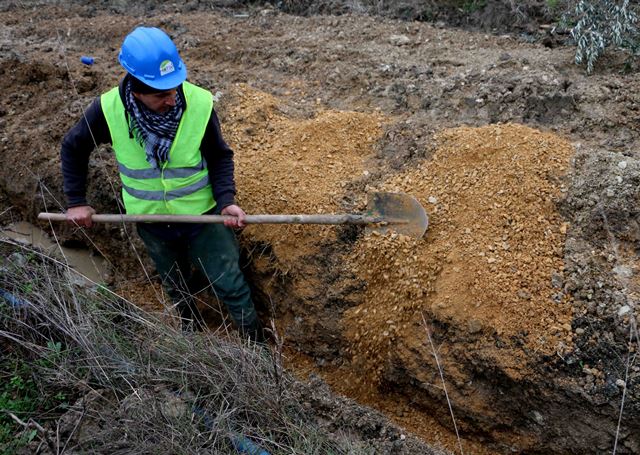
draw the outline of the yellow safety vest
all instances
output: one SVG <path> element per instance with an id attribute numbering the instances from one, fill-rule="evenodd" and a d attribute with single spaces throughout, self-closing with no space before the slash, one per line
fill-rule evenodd
<path id="1" fill-rule="evenodd" d="M 147 160 L 144 148 L 130 134 L 125 109 L 117 86 L 101 96 L 101 106 L 109 128 L 122 183 L 122 196 L 127 214 L 172 214 L 201 215 L 216 206 L 208 174 L 207 165 L 202 156 L 199 148 L 213 109 L 213 98 L 211 92 L 184 81 L 183 90 L 187 107 L 184 111 L 175 137 L 169 152 L 169 161 L 162 164 L 160 169 L 153 168 Z"/>

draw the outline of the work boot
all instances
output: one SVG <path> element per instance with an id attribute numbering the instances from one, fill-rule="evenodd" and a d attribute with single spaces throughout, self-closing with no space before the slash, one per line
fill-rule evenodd
<path id="1" fill-rule="evenodd" d="M 195 302 L 192 298 L 188 298 L 181 301 L 177 306 L 178 311 L 182 326 L 182 331 L 184 332 L 203 331 L 206 325 L 202 316 Z"/>
<path id="2" fill-rule="evenodd" d="M 262 345 L 267 345 L 267 340 L 266 335 L 263 327 L 259 319 L 255 318 L 257 319 L 251 324 L 240 329 L 240 334 L 243 339 L 249 338 L 250 342 Z"/>

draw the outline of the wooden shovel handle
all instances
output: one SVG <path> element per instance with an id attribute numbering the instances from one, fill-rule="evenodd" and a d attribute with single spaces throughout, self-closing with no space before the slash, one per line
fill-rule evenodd
<path id="1" fill-rule="evenodd" d="M 248 224 L 328 224 L 332 225 L 341 224 L 365 224 L 386 222 L 382 217 L 374 217 L 358 214 L 319 214 L 273 215 L 247 215 L 244 221 Z M 173 223 L 222 223 L 226 220 L 236 218 L 231 216 L 215 215 L 202 215 L 198 216 L 184 215 L 145 215 L 93 214 L 92 221 L 97 223 L 148 222 Z M 53 213 L 43 212 L 38 215 L 38 219 L 53 221 L 67 221 L 66 215 L 62 213 Z"/>

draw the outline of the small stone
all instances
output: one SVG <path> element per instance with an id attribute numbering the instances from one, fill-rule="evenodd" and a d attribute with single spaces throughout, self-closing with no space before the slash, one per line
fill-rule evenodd
<path id="1" fill-rule="evenodd" d="M 436 204 L 438 201 L 436 197 L 432 196 L 431 195 L 428 199 L 428 202 L 432 204 Z"/>
<path id="2" fill-rule="evenodd" d="M 175 397 L 161 404 L 161 407 L 163 411 L 163 414 L 171 418 L 176 419 L 186 414 L 189 410 L 185 402 L 181 398 Z"/>
<path id="3" fill-rule="evenodd" d="M 619 168 L 625 170 L 627 166 L 627 162 L 625 161 L 620 161 L 618 164 L 618 166 Z"/>
<path id="4" fill-rule="evenodd" d="M 613 268 L 613 272 L 620 278 L 630 278 L 633 274 L 633 272 L 630 267 L 622 265 L 619 265 Z"/>
<path id="5" fill-rule="evenodd" d="M 618 387 L 625 388 L 626 384 L 624 380 L 620 379 L 617 379 L 616 382 L 616 384 Z"/>
<path id="6" fill-rule="evenodd" d="M 542 424 L 544 421 L 544 419 L 541 413 L 537 411 L 533 410 L 535 411 L 532 411 L 532 414 L 535 420 L 538 424 Z"/>
<path id="7" fill-rule="evenodd" d="M 394 45 L 399 46 L 401 46 L 406 45 L 410 43 L 410 38 L 405 35 L 391 35 L 389 38 L 389 42 Z"/>
<path id="8" fill-rule="evenodd" d="M 631 307 L 628 305 L 624 305 L 618 310 L 617 314 L 620 318 L 621 317 L 631 312 Z"/>
<path id="9" fill-rule="evenodd" d="M 468 322 L 468 327 L 469 333 L 474 334 L 480 332 L 482 328 L 482 325 L 480 321 L 473 319 Z"/>
<path id="10" fill-rule="evenodd" d="M 27 260 L 25 256 L 20 253 L 16 252 L 13 252 L 8 258 L 9 261 L 15 266 L 20 268 L 25 266 L 28 261 Z"/>
<path id="11" fill-rule="evenodd" d="M 531 294 L 527 291 L 523 289 L 520 289 L 517 294 L 518 296 L 519 297 L 525 300 L 530 300 L 531 298 Z"/>
<path id="12" fill-rule="evenodd" d="M 584 328 L 580 328 L 580 327 L 575 329 L 575 333 L 578 335 L 580 335 L 584 334 L 585 330 Z"/>
<path id="13" fill-rule="evenodd" d="M 616 176 L 616 180 L 618 184 L 619 182 L 619 184 L 623 182 L 623 178 L 620 176 Z"/>

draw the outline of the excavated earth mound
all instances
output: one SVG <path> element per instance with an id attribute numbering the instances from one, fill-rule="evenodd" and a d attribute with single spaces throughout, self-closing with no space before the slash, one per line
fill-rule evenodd
<path id="1" fill-rule="evenodd" d="M 559 434 L 546 430 L 551 423 L 560 427 L 566 416 L 566 407 L 575 397 L 563 387 L 572 383 L 571 378 L 545 378 L 553 359 L 562 359 L 576 351 L 572 326 L 575 308 L 570 294 L 565 289 L 565 241 L 570 225 L 559 212 L 558 203 L 567 191 L 567 174 L 576 151 L 566 139 L 521 125 L 511 124 L 449 129 L 437 134 L 429 157 L 387 178 L 375 158 L 375 142 L 392 119 L 380 115 L 319 109 L 300 119 L 285 114 L 278 99 L 240 84 L 233 90 L 226 115 L 232 120 L 229 137 L 236 149 L 241 204 L 253 213 L 309 213 L 364 209 L 366 194 L 375 191 L 403 192 L 415 196 L 430 213 L 430 228 L 422 240 L 399 235 L 364 235 L 361 230 L 313 226 L 248 227 L 242 235 L 252 260 L 250 269 L 261 300 L 275 317 L 280 339 L 297 348 L 290 353 L 294 367 L 303 370 L 314 362 L 299 353 L 313 357 L 325 380 L 340 392 L 381 409 L 418 434 L 455 448 L 452 438 L 442 434 L 434 415 L 443 423 L 449 418 L 445 407 L 433 407 L 444 398 L 433 353 L 438 351 L 447 380 L 456 385 L 450 392 L 455 412 L 464 416 L 461 426 L 467 432 L 498 443 L 496 447 L 532 450 L 555 444 Z M 504 388 L 529 397 L 519 403 L 504 394 Z M 591 417 L 578 417 L 578 433 Z M 486 450 L 465 441 L 473 452 Z M 427 332 L 433 333 L 437 346 L 430 344 Z M 264 187 L 276 190 L 265 199 Z"/>
<path id="2" fill-rule="evenodd" d="M 430 228 L 424 239 L 414 239 L 397 234 L 360 236 L 343 251 L 328 253 L 344 259 L 332 263 L 333 287 L 350 290 L 340 309 L 318 293 L 324 282 L 325 264 L 319 260 L 336 241 L 339 230 L 323 226 L 249 227 L 243 234 L 254 251 L 267 244 L 268 254 L 256 253 L 253 265 L 255 275 L 272 277 L 263 291 L 274 303 L 281 338 L 294 340 L 300 350 L 316 356 L 323 348 L 316 345 L 319 332 L 329 339 L 323 349 L 345 357 L 340 367 L 325 370 L 325 378 L 339 391 L 375 406 L 381 399 L 381 387 L 411 384 L 427 390 L 427 394 L 441 394 L 428 335 L 432 323 L 452 327 L 452 336 L 442 346 L 444 358 L 459 343 L 473 347 L 475 361 L 481 361 L 515 384 L 535 373 L 538 360 L 572 349 L 570 298 L 557 288 L 563 279 L 563 247 L 567 226 L 555 207 L 563 189 L 562 181 L 574 149 L 565 139 L 520 125 L 492 125 L 488 127 L 448 129 L 437 136 L 435 152 L 416 167 L 366 187 L 371 190 L 411 193 L 429 210 Z M 228 117 L 241 121 L 230 137 L 239 151 L 238 172 L 243 206 L 253 213 L 331 212 L 340 208 L 338 201 L 350 198 L 347 189 L 355 176 L 369 177 L 363 165 L 374 156 L 371 146 L 385 120 L 378 114 L 320 111 L 312 118 L 292 121 L 278 112 L 276 98 L 241 87 Z M 454 393 L 456 404 L 484 419 L 496 397 L 490 387 L 465 386 L 472 381 L 466 366 L 448 358 L 445 367 L 448 379 L 462 385 Z M 279 304 L 283 287 L 299 301 L 298 309 Z M 493 432 L 492 426 L 478 424 L 469 430 Z M 310 333 L 316 344 L 311 350 L 301 332 Z M 261 192 L 264 187 L 276 189 L 271 198 L 264 198 Z M 494 426 L 505 424 L 496 414 Z M 418 395 L 411 400 L 419 403 L 425 400 Z M 425 432 L 417 425 L 412 431 Z"/>
<path id="3" fill-rule="evenodd" d="M 562 255 L 566 226 L 554 205 L 560 194 L 560 178 L 566 171 L 573 150 L 569 143 L 559 137 L 516 125 L 499 125 L 480 128 L 462 128 L 445 131 L 436 138 L 438 145 L 432 157 L 417 168 L 401 174 L 381 185 L 381 189 L 412 194 L 428 208 L 431 218 L 429 233 L 424 239 L 415 240 L 401 236 L 382 237 L 370 236 L 357 243 L 348 263 L 352 271 L 368 283 L 363 304 L 347 312 L 345 324 L 356 360 L 360 356 L 381 373 L 391 353 L 399 355 L 396 340 L 401 339 L 405 348 L 414 351 L 424 344 L 426 327 L 422 323 L 422 313 L 467 331 L 471 338 L 495 337 L 509 339 L 526 333 L 524 347 L 544 355 L 549 355 L 571 343 L 570 327 L 571 309 L 566 297 L 552 286 L 552 278 L 560 280 L 563 267 Z M 497 349 L 485 351 L 510 376 L 518 380 L 528 372 L 527 358 L 520 353 L 503 356 Z M 428 352 L 421 355 L 427 359 L 432 355 Z"/>

